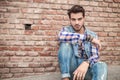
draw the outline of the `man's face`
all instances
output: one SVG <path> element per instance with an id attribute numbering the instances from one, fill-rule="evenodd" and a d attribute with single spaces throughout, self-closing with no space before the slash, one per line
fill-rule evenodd
<path id="1" fill-rule="evenodd" d="M 70 17 L 70 22 L 76 32 L 79 32 L 83 26 L 84 24 L 84 20 L 85 20 L 82 13 L 71 13 L 71 17 L 70 15 L 71 19 Z"/>

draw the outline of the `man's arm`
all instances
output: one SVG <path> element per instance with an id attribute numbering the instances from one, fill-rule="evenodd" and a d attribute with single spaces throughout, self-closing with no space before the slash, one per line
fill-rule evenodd
<path id="1" fill-rule="evenodd" d="M 92 56 L 87 60 L 90 65 L 91 66 L 98 61 L 99 57 L 99 52 L 97 47 L 93 45 L 90 47 L 91 52 L 90 52 Z"/>
<path id="2" fill-rule="evenodd" d="M 63 28 L 60 32 L 58 36 L 60 42 L 65 42 L 72 43 L 76 43 L 80 40 L 83 40 L 84 39 L 84 35 L 81 34 L 68 32 L 66 28 Z"/>
<path id="3" fill-rule="evenodd" d="M 82 42 L 84 38 L 86 41 L 91 41 L 91 42 L 96 44 L 97 45 L 99 49 L 101 49 L 101 45 L 99 40 L 92 37 L 93 36 L 88 35 L 88 36 L 81 34 L 77 33 L 73 33 L 69 32 L 66 28 L 63 28 L 60 32 L 58 36 L 59 41 L 62 42 L 73 43 L 71 44 L 78 43 L 80 39 Z"/>

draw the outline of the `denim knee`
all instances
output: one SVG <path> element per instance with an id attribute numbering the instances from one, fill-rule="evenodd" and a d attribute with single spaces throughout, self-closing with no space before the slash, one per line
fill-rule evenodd
<path id="1" fill-rule="evenodd" d="M 106 80 L 107 78 L 107 64 L 103 62 L 98 62 L 96 63 L 92 66 L 93 78 L 92 80 Z"/>
<path id="2" fill-rule="evenodd" d="M 105 70 L 107 70 L 107 64 L 104 62 L 98 62 L 94 64 L 93 67 L 97 67 L 98 69 L 101 68 Z"/>

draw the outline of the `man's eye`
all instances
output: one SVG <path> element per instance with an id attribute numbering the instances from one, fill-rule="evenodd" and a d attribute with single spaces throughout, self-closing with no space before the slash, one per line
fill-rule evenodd
<path id="1" fill-rule="evenodd" d="M 83 19 L 81 18 L 78 19 L 79 21 Z"/>
<path id="2" fill-rule="evenodd" d="M 75 21 L 75 19 L 70 19 L 73 21 Z"/>

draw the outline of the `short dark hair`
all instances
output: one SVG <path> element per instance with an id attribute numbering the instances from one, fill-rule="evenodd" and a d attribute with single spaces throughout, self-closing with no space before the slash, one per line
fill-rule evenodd
<path id="1" fill-rule="evenodd" d="M 81 12 L 83 15 L 84 18 L 85 16 L 85 11 L 83 7 L 79 5 L 75 5 L 70 9 L 68 9 L 68 13 L 67 13 L 70 19 L 71 17 L 71 13 L 77 13 Z"/>

